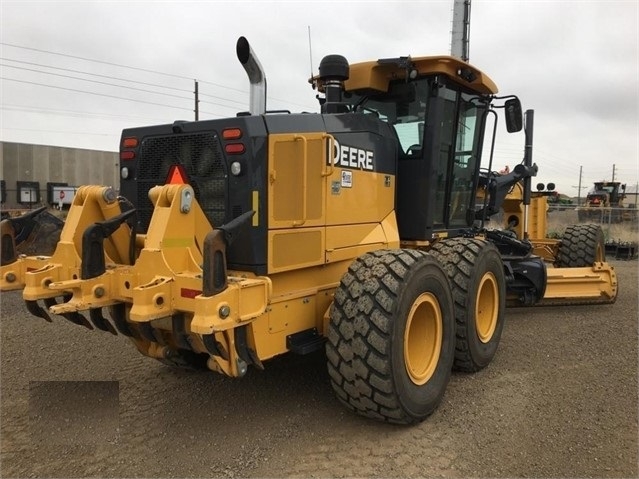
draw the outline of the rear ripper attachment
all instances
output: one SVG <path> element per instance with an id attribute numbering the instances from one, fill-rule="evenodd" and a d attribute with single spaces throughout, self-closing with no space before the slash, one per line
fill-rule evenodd
<path id="1" fill-rule="evenodd" d="M 112 188 L 96 186 L 82 186 L 78 190 L 52 256 L 48 255 L 28 256 L 23 255 L 16 249 L 13 237 L 14 229 L 11 223 L 2 222 L 2 241 L 3 245 L 2 264 L 0 271 L 0 291 L 7 291 L 27 288 L 24 293 L 29 295 L 35 290 L 37 295 L 42 293 L 38 289 L 51 282 L 80 277 L 80 265 L 82 250 L 83 233 L 88 226 L 96 222 L 110 220 L 121 213 L 115 192 Z M 126 234 L 123 230 L 113 236 L 114 240 L 104 243 L 105 253 L 112 262 L 126 263 L 129 256 L 126 250 L 120 250 L 113 241 L 123 241 Z M 31 282 L 27 283 L 27 273 L 34 273 L 29 276 Z M 47 297 L 56 296 L 52 292 L 47 292 Z"/>
<path id="2" fill-rule="evenodd" d="M 23 254 L 27 255 L 39 253 L 45 255 L 50 255 L 54 250 L 59 239 L 63 221 L 47 211 L 48 207 L 44 206 L 15 217 L 9 217 L 0 221 L 0 227 L 2 239 L 2 249 L 0 261 L 0 265 L 6 265 L 16 260 L 18 255 Z"/>
<path id="3" fill-rule="evenodd" d="M 46 211 L 48 207 L 44 206 L 17 217 L 3 219 L 0 223 L 1 248 L 0 253 L 0 284 L 5 291 L 24 288 L 23 275 L 26 268 L 34 269 L 34 264 L 27 264 L 24 258 L 28 255 L 42 255 L 51 256 L 59 240 L 63 224 L 62 220 Z"/>
<path id="4" fill-rule="evenodd" d="M 246 325 L 265 312 L 271 289 L 270 279 L 262 277 L 230 277 L 226 269 L 225 250 L 251 218 L 253 212 L 246 213 L 220 228 L 213 229 L 196 200 L 191 186 L 184 184 L 156 186 L 148 192 L 155 209 L 147 234 L 134 236 L 127 221 L 136 211 L 121 212 L 118 202 L 109 203 L 111 210 L 106 220 L 103 213 L 108 189 L 92 186 L 79 190 L 62 233 L 62 239 L 52 257 L 42 260 L 39 269 L 24 272 L 25 285 L 24 296 L 30 313 L 50 321 L 49 313 L 61 315 L 74 323 L 128 336 L 144 355 L 181 365 L 196 358 L 199 364 L 205 358 L 208 368 L 233 376 L 244 376 L 249 364 L 261 366 L 248 337 Z M 102 314 L 105 307 L 109 309 L 112 323 Z"/>

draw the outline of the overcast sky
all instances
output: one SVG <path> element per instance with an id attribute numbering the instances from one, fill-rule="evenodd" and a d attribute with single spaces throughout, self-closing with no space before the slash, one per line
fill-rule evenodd
<path id="1" fill-rule="evenodd" d="M 317 100 L 307 80 L 324 55 L 337 53 L 354 62 L 406 55 L 416 56 L 449 54 L 453 0 L 440 1 L 194 2 L 53 2 L 0 0 L 1 140 L 5 141 L 117 151 L 122 128 L 193 118 L 193 79 L 199 80 L 201 119 L 231 116 L 248 109 L 248 80 L 234 53 L 237 37 L 246 36 L 265 70 L 268 84 L 268 110 L 317 111 Z M 518 94 L 525 109 L 535 109 L 534 160 L 541 168 L 535 183 L 554 181 L 561 192 L 576 197 L 580 169 L 583 165 L 582 197 L 594 181 L 613 178 L 627 182 L 632 190 L 639 181 L 639 5 L 638 1 L 472 1 L 469 61 L 495 80 L 502 94 Z M 496 165 L 516 165 L 523 158 L 523 134 L 508 134 L 501 128 L 497 140 Z M 309 26 L 312 48 L 309 52 Z"/>

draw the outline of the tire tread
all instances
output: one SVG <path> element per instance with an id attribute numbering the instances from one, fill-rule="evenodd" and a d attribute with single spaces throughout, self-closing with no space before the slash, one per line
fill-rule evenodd
<path id="1" fill-rule="evenodd" d="M 564 232 L 559 248 L 557 258 L 557 265 L 560 267 L 579 267 L 592 266 L 596 260 L 597 247 L 600 246 L 605 261 L 605 252 L 603 232 L 598 224 L 576 224 L 567 226 Z"/>
<path id="2" fill-rule="evenodd" d="M 456 335 L 455 358 L 453 368 L 458 371 L 469 372 L 475 372 L 481 369 L 484 365 L 479 364 L 474 358 L 469 346 L 468 323 L 471 319 L 471 314 L 466 305 L 467 296 L 471 283 L 471 277 L 477 260 L 484 250 L 494 250 L 496 254 L 499 254 L 493 244 L 479 239 L 469 238 L 455 238 L 449 240 L 441 241 L 433 245 L 432 251 L 442 263 L 451 283 L 455 311 Z M 500 335 L 502 330 L 498 330 L 495 334 Z M 499 340 L 499 335 L 494 339 Z"/>
<path id="3" fill-rule="evenodd" d="M 393 319 L 392 315 L 397 307 L 396 295 L 412 266 L 429 254 L 418 250 L 380 250 L 365 254 L 353 261 L 335 293 L 327 335 L 326 347 L 330 380 L 339 400 L 349 409 L 361 415 L 389 422 L 405 424 L 415 422 L 422 419 L 412 417 L 406 413 L 394 388 L 391 362 L 389 358 Z"/>

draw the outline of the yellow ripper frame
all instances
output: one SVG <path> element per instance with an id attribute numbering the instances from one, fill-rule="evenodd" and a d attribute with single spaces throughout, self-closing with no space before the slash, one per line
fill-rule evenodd
<path id="1" fill-rule="evenodd" d="M 91 186 L 81 187 L 71 208 L 56 251 L 51 257 L 22 258 L 2 270 L 3 290 L 24 288 L 23 296 L 31 312 L 48 320 L 47 311 L 34 303 L 44 299 L 49 312 L 61 315 L 74 322 L 116 333 L 115 329 L 102 315 L 101 308 L 125 304 L 125 320 L 115 321 L 119 329 L 133 340 L 140 351 L 149 356 L 162 358 L 167 356 L 173 340 L 153 330 L 171 330 L 171 324 L 164 324 L 163 319 L 183 314 L 187 317 L 184 334 L 190 337 L 190 346 L 197 352 L 210 352 L 206 344 L 212 342 L 218 353 L 210 367 L 232 376 L 242 375 L 246 369 L 238 359 L 231 330 L 250 322 L 265 312 L 272 293 L 271 279 L 264 277 L 251 277 L 228 276 L 224 290 L 206 297 L 202 291 L 206 237 L 213 229 L 194 197 L 193 188 L 188 185 L 165 185 L 152 188 L 148 194 L 155 207 L 148 233 L 140 238 L 131 238 L 131 229 L 125 221 L 104 242 L 106 269 L 96 277 L 82 277 L 81 262 L 93 260 L 82 248 L 82 236 L 87 227 L 101 221 L 115 218 L 122 213 L 111 188 Z M 142 247 L 134 265 L 126 264 L 131 241 Z M 81 315 L 82 311 L 89 311 L 91 323 Z M 64 301 L 57 304 L 55 297 L 64 297 Z M 150 334 L 158 343 L 144 337 Z"/>

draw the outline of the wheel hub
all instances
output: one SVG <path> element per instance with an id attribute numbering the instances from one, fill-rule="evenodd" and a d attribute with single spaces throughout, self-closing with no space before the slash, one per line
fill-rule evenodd
<path id="1" fill-rule="evenodd" d="M 496 278 L 492 272 L 486 272 L 482 278 L 479 285 L 476 299 L 475 316 L 476 329 L 479 339 L 484 343 L 488 343 L 492 337 L 496 329 L 499 311 L 499 295 Z"/>
<path id="2" fill-rule="evenodd" d="M 422 293 L 414 302 L 408 315 L 404 337 L 404 357 L 406 370 L 412 382 L 417 385 L 423 385 L 431 378 L 437 366 L 441 351 L 443 334 L 443 326 L 442 313 L 437 298 L 431 293 Z"/>

